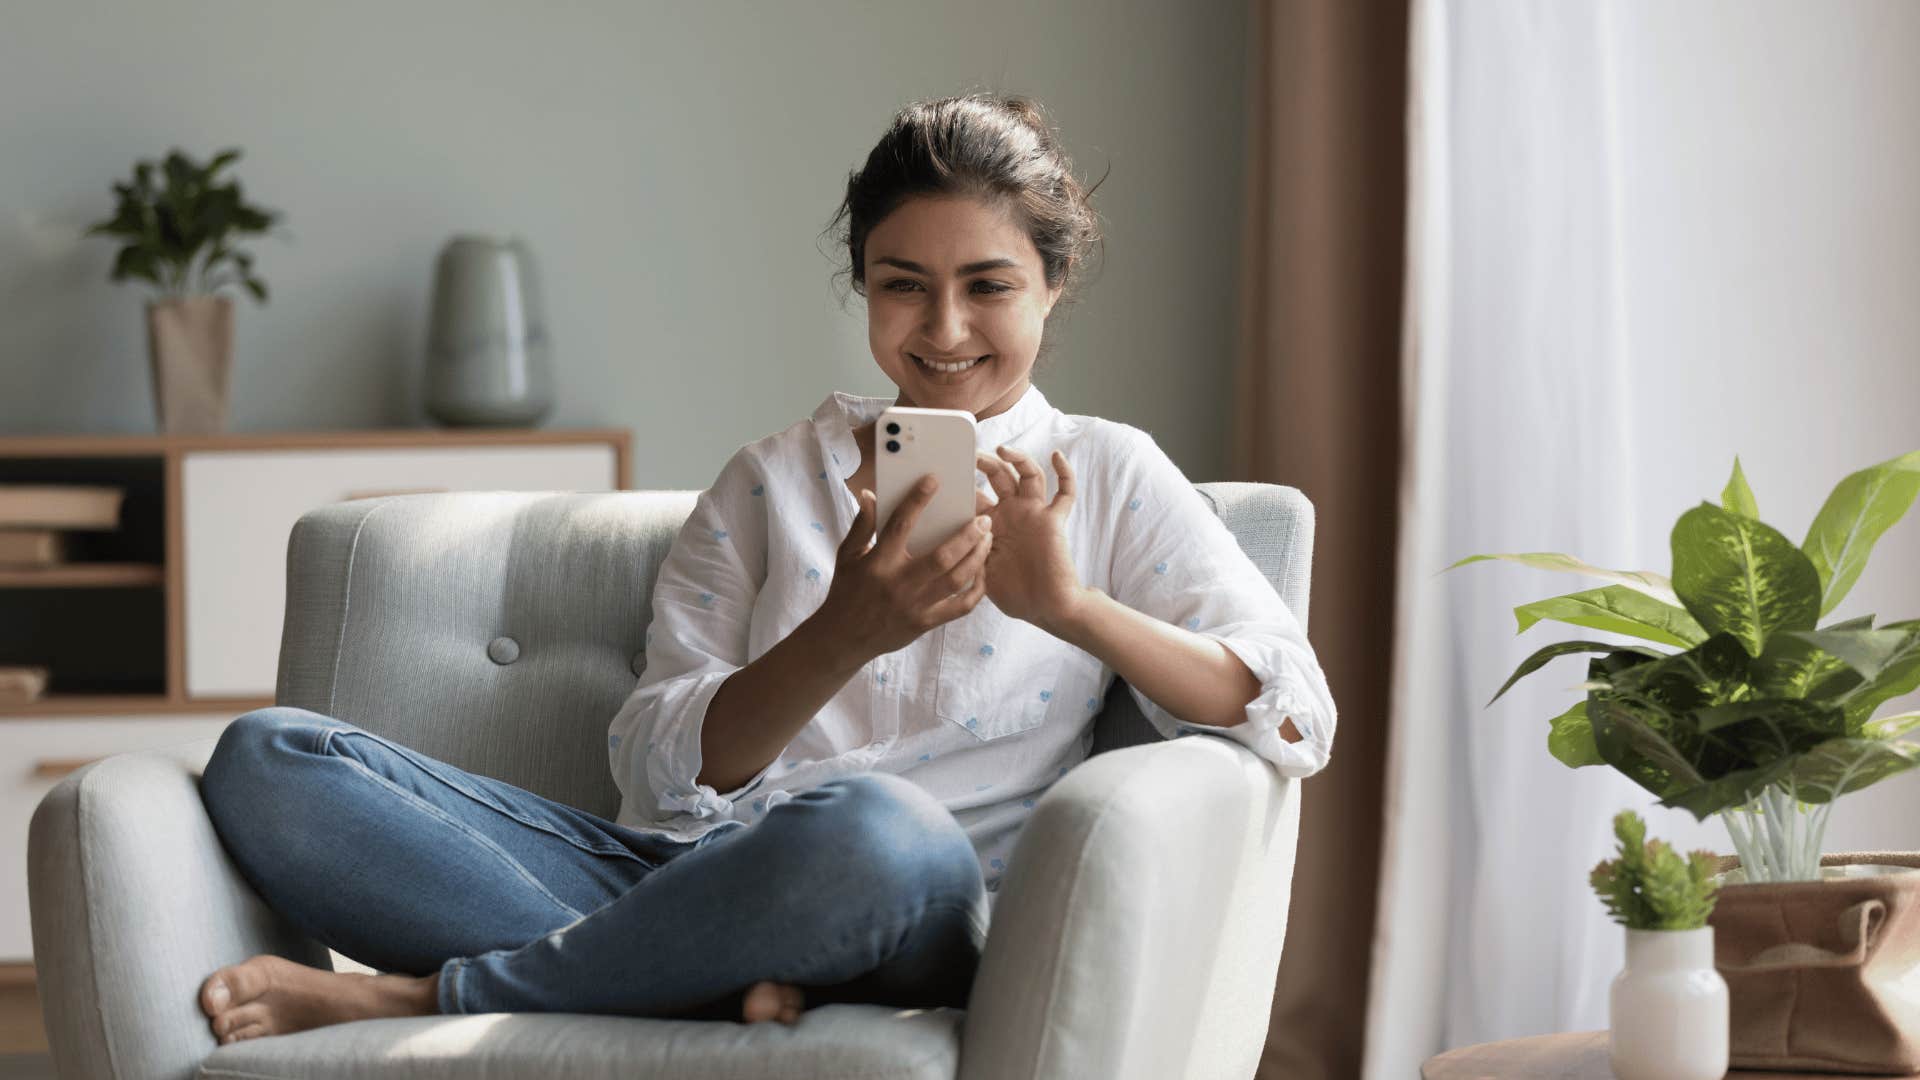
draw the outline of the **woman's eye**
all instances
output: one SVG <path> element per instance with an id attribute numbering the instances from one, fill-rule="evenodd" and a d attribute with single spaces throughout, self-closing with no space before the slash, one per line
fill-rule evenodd
<path id="1" fill-rule="evenodd" d="M 889 291 L 904 292 L 918 287 L 918 282 L 907 279 L 896 279 L 886 283 L 882 287 Z M 991 294 L 1010 291 L 1011 287 L 994 282 L 983 281 L 973 283 L 981 292 Z"/>

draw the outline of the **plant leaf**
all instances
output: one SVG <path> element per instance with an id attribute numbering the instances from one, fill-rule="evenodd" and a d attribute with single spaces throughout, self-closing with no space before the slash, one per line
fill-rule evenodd
<path id="1" fill-rule="evenodd" d="M 1762 697 L 1830 699 L 1859 685 L 1863 680 L 1842 659 L 1804 639 L 1801 632 L 1787 632 L 1771 637 L 1762 653 L 1751 665 L 1752 680 L 1756 690 Z"/>
<path id="2" fill-rule="evenodd" d="M 1789 772 L 1794 763 L 1793 758 L 1780 758 L 1759 766 L 1728 773 L 1711 780 L 1679 790 L 1661 799 L 1661 805 L 1684 809 L 1703 821 L 1709 816 L 1732 807 L 1743 805 L 1764 789 L 1778 781 Z"/>
<path id="3" fill-rule="evenodd" d="M 1904 515 L 1920 491 L 1920 449 L 1853 473 L 1842 479 L 1816 514 L 1802 547 L 1817 571 L 1822 591 L 1820 611 L 1823 615 L 1839 604 L 1862 572 L 1878 538 Z"/>
<path id="4" fill-rule="evenodd" d="M 1920 619 L 1891 624 L 1874 634 L 1892 630 L 1904 630 L 1911 636 L 1905 647 L 1887 661 L 1877 674 L 1869 677 L 1834 697 L 1834 702 L 1844 707 L 1851 729 L 1857 731 L 1864 726 L 1878 707 L 1887 701 L 1920 688 Z"/>
<path id="5" fill-rule="evenodd" d="M 1616 583 L 1676 607 L 1681 605 L 1667 576 L 1651 571 L 1628 571 L 1610 570 L 1592 566 L 1576 557 L 1567 554 L 1539 552 L 1541 553 L 1489 554 L 1469 556 L 1449 566 L 1447 570 L 1478 561 L 1499 560 L 1512 562 L 1538 569 L 1576 573 Z"/>
<path id="6" fill-rule="evenodd" d="M 1847 737 L 1827 740 L 1796 759 L 1789 774 L 1796 796 L 1806 802 L 1823 803 L 1909 769 L 1920 763 L 1920 752 L 1886 740 L 1868 738 Z"/>
<path id="7" fill-rule="evenodd" d="M 1920 633 L 1898 628 L 1899 623 L 1877 630 L 1838 630 L 1789 632 L 1788 636 L 1801 640 L 1839 659 L 1868 680 L 1876 678 L 1890 666 L 1920 652 Z"/>
<path id="8" fill-rule="evenodd" d="M 1756 501 L 1741 467 L 1738 456 L 1736 456 L 1732 475 L 1722 494 L 1722 506 L 1726 511 L 1756 520 L 1760 519 Z"/>
<path id="9" fill-rule="evenodd" d="M 1589 628 L 1624 634 L 1686 649 L 1703 641 L 1709 636 L 1688 612 L 1620 585 L 1611 586 L 1533 602 L 1515 608 L 1519 632 L 1523 632 L 1542 619 L 1550 619 Z"/>
<path id="10" fill-rule="evenodd" d="M 1675 588 L 1688 612 L 1710 633 L 1733 633 L 1753 656 L 1762 654 L 1770 634 L 1785 630 L 1813 630 L 1820 611 L 1820 581 L 1811 560 L 1780 533 L 1764 523 L 1730 513 L 1705 502 L 1680 515 L 1671 536 Z"/>
<path id="11" fill-rule="evenodd" d="M 1920 726 L 1920 712 L 1912 712 L 1880 718 L 1865 724 L 1862 733 L 1867 737 L 1885 740 L 1898 738 Z"/>
<path id="12" fill-rule="evenodd" d="M 1662 798 L 1706 782 L 1688 759 L 1638 708 L 1605 696 L 1589 696 L 1587 712 L 1596 749 L 1604 761 L 1647 790 Z"/>
<path id="13" fill-rule="evenodd" d="M 1519 679 L 1539 669 L 1552 660 L 1561 656 L 1584 652 L 1611 652 L 1623 649 L 1638 652 L 1656 660 L 1669 654 L 1637 646 L 1623 646 L 1614 644 L 1584 641 L 1570 641 L 1551 644 L 1538 650 L 1524 660 L 1518 668 L 1487 704 L 1491 705 L 1507 692 Z"/>
<path id="14" fill-rule="evenodd" d="M 1607 764 L 1607 760 L 1599 753 L 1587 714 L 1587 701 L 1583 699 L 1550 721 L 1548 749 L 1555 758 L 1571 768 Z"/>

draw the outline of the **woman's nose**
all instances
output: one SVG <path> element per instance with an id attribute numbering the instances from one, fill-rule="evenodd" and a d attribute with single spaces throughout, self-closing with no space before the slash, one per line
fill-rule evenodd
<path id="1" fill-rule="evenodd" d="M 922 334 L 932 346 L 944 352 L 949 352 L 964 345 L 969 337 L 966 319 L 967 314 L 965 305 L 936 295 L 926 307 L 927 315 Z"/>

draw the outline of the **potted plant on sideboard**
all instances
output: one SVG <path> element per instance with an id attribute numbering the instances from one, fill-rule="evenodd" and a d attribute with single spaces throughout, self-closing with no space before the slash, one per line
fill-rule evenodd
<path id="1" fill-rule="evenodd" d="M 1920 1072 L 1920 899 L 1920 876 L 1901 867 L 1822 866 L 1823 832 L 1836 799 L 1920 764 L 1920 747 L 1901 739 L 1920 724 L 1920 713 L 1874 717 L 1882 705 L 1920 687 L 1920 619 L 1874 624 L 1874 615 L 1817 625 L 1850 592 L 1878 539 L 1906 513 L 1920 493 L 1920 450 L 1851 473 L 1830 493 L 1798 546 L 1763 521 L 1738 459 L 1718 505 L 1705 501 L 1682 514 L 1671 532 L 1672 574 L 1602 569 L 1563 553 L 1469 555 L 1447 569 L 1493 558 L 1599 578 L 1606 586 L 1518 606 L 1519 631 L 1547 619 L 1639 638 L 1649 645 L 1569 641 L 1546 646 L 1527 657 L 1492 699 L 1560 656 L 1590 653 L 1584 697 L 1548 723 L 1548 749 L 1569 767 L 1611 766 L 1657 796 L 1662 805 L 1722 819 L 1739 860 L 1715 910 L 1716 961 L 1732 992 L 1732 1063 L 1735 1067 Z M 1793 1008 L 1789 996 L 1816 992 L 1823 1008 Z"/>
<path id="2" fill-rule="evenodd" d="M 213 433 L 224 429 L 228 409 L 233 333 L 232 301 L 218 290 L 238 284 L 262 304 L 268 300 L 267 286 L 253 272 L 253 255 L 230 246 L 236 236 L 267 231 L 280 215 L 246 203 L 238 180 L 219 182 L 218 173 L 241 155 L 237 148 L 220 152 L 203 167 L 177 148 L 159 162 L 139 161 L 130 182 L 112 185 L 119 201 L 113 216 L 90 227 L 85 235 L 110 235 L 123 241 L 110 272 L 111 280 L 143 279 L 160 291 L 147 305 L 148 336 L 159 429 L 169 433 Z"/>
<path id="3" fill-rule="evenodd" d="M 1646 839 L 1646 824 L 1631 809 L 1615 815 L 1614 828 L 1619 847 L 1617 857 L 1595 865 L 1588 879 L 1613 919 L 1626 929 L 1626 964 L 1614 980 L 1609 993 L 1609 1059 L 1618 1080 L 1721 1080 L 1729 1064 L 1729 1000 L 1727 984 L 1714 967 L 1714 928 L 1707 922 L 1715 901 L 1717 860 L 1706 850 L 1682 855 L 1662 841 Z"/>

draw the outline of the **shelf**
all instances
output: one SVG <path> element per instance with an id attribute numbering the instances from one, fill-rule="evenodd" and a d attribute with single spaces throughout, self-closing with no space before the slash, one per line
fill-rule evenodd
<path id="1" fill-rule="evenodd" d="M 165 583 L 165 568 L 162 564 L 97 562 L 93 563 L 70 563 L 56 566 L 38 567 L 0 566 L 0 588 L 131 587 L 159 587 Z"/>
<path id="2" fill-rule="evenodd" d="M 61 694 L 55 693 L 25 704 L 0 704 L 0 719 L 40 718 L 63 715 L 133 715 L 226 714 L 234 716 L 276 704 L 273 698 L 214 698 L 177 701 L 162 694 Z"/>

